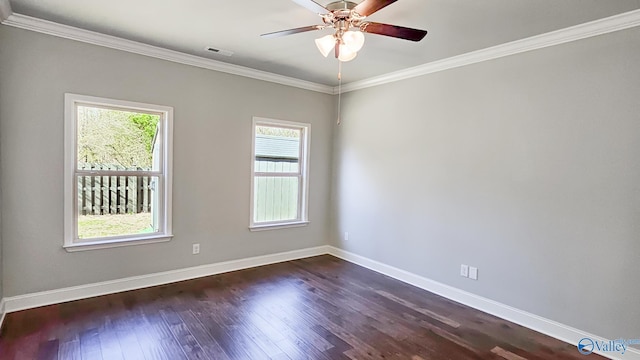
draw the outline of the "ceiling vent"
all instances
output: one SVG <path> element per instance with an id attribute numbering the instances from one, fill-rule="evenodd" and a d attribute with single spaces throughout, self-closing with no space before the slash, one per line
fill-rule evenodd
<path id="1" fill-rule="evenodd" d="M 204 49 L 208 51 L 209 52 L 214 53 L 219 55 L 228 56 L 232 56 L 233 54 L 233 52 L 232 51 L 220 49 L 212 47 L 208 47 Z"/>

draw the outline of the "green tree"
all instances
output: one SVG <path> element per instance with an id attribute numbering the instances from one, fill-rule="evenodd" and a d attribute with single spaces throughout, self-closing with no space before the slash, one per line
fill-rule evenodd
<path id="1" fill-rule="evenodd" d="M 160 119 L 158 115 L 154 115 L 141 113 L 133 113 L 129 116 L 129 120 L 133 122 L 143 133 L 145 146 L 150 155 L 152 154 L 153 141 L 155 137 L 159 120 Z"/>
<path id="2" fill-rule="evenodd" d="M 291 138 L 300 138 L 300 130 L 277 127 L 261 126 L 256 126 L 256 133 L 262 135 L 267 135 L 284 137 Z"/>
<path id="3" fill-rule="evenodd" d="M 138 167 L 145 168 L 150 168 L 152 164 L 152 144 L 156 126 L 159 121 L 159 116 L 117 110 L 83 106 L 78 106 L 78 162 L 96 163 L 108 165 L 116 165 L 126 168 Z"/>

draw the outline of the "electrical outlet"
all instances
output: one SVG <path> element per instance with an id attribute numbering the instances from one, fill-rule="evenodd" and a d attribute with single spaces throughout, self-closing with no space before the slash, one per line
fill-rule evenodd
<path id="1" fill-rule="evenodd" d="M 192 252 L 195 256 L 195 254 L 199 254 L 200 250 L 200 244 L 198 243 L 194 243 L 192 248 Z"/>
<path id="2" fill-rule="evenodd" d="M 475 280 L 479 279 L 478 278 L 478 268 L 474 267 L 469 267 L 469 278 Z"/>
<path id="3" fill-rule="evenodd" d="M 468 277 L 469 275 L 469 266 L 467 265 L 462 264 L 460 270 L 460 275 L 464 277 Z"/>
<path id="4" fill-rule="evenodd" d="M 347 241 L 349 240 L 349 234 L 348 232 L 344 232 L 344 240 Z"/>

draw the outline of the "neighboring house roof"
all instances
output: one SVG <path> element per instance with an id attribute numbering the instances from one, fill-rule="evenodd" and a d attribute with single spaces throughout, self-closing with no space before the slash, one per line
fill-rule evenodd
<path id="1" fill-rule="evenodd" d="M 284 137 L 269 135 L 256 135 L 255 144 L 255 151 L 256 157 L 267 158 L 274 158 L 297 159 L 299 158 L 299 139 L 295 138 Z"/>

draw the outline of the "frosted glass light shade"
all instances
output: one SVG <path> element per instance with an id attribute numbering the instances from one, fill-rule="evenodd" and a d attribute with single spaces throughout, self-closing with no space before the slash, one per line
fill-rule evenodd
<path id="1" fill-rule="evenodd" d="M 350 48 L 354 52 L 358 52 L 362 48 L 364 44 L 365 38 L 363 33 L 359 31 L 348 31 L 344 33 L 342 38 L 345 45 Z"/>
<path id="2" fill-rule="evenodd" d="M 338 59 L 343 62 L 347 62 L 352 60 L 357 56 L 357 52 L 352 50 L 349 46 L 342 44 L 340 46 L 339 55 Z"/>
<path id="3" fill-rule="evenodd" d="M 334 49 L 336 40 L 334 36 L 332 35 L 326 35 L 326 36 L 316 39 L 315 42 L 318 49 L 324 57 L 327 57 L 330 52 Z"/>

